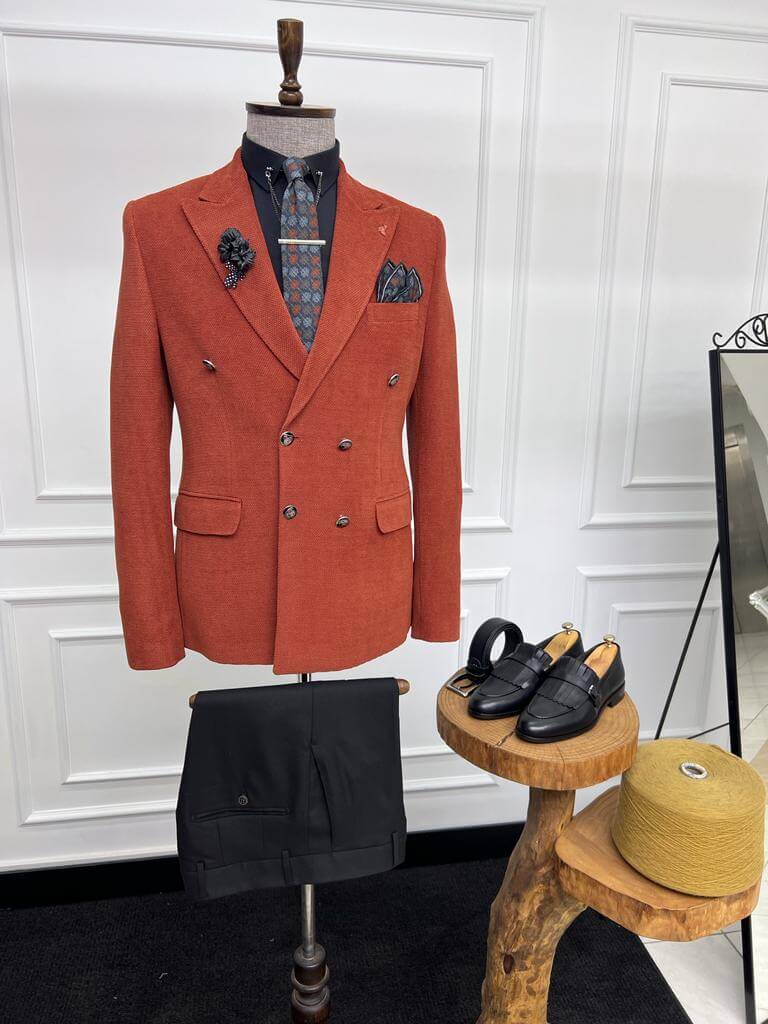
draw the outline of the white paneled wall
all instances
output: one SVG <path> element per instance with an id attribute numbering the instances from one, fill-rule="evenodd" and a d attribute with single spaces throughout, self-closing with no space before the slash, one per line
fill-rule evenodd
<path id="1" fill-rule="evenodd" d="M 0 438 L 0 869 L 172 853 L 173 811 L 188 718 L 186 696 L 198 688 L 274 681 L 270 668 L 217 666 L 192 653 L 173 670 L 139 673 L 128 669 L 122 648 L 112 547 L 107 420 L 107 380 L 121 250 L 121 211 L 127 200 L 210 171 L 228 161 L 244 128 L 245 99 L 274 99 L 281 74 L 275 51 L 275 18 L 304 18 L 306 50 L 300 73 L 307 103 L 335 105 L 343 158 L 353 176 L 438 214 L 447 226 L 449 275 L 459 335 L 465 490 L 462 639 L 456 646 L 412 642 L 352 674 L 399 674 L 414 682 L 401 707 L 408 817 L 412 830 L 522 818 L 526 792 L 468 766 L 441 743 L 434 727 L 434 698 L 443 679 L 463 660 L 476 625 L 494 613 L 514 618 L 536 639 L 573 617 L 593 643 L 610 629 L 621 640 L 645 735 L 652 734 L 715 540 L 706 353 L 713 331 L 726 333 L 768 301 L 768 10 L 762 0 L 638 1 L 628 14 L 617 0 L 552 0 L 539 6 L 466 0 L 245 2 L 164 4 L 0 0 L 0 185 Z M 724 710 L 717 594 L 712 591 L 669 720 L 670 733 L 683 735 L 716 723 Z"/>

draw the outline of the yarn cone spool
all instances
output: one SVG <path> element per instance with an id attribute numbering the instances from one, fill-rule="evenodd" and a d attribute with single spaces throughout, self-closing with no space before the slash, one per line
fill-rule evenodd
<path id="1" fill-rule="evenodd" d="M 749 764 L 719 747 L 686 740 L 661 740 L 642 745 L 631 768 L 623 774 L 617 811 L 611 826 L 612 839 L 623 858 L 644 876 L 671 889 L 690 894 L 715 897 L 737 894 L 754 885 L 762 873 L 764 858 L 765 784 Z"/>

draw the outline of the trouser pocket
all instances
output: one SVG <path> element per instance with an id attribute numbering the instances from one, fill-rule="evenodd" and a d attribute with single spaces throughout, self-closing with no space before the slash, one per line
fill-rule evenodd
<path id="1" fill-rule="evenodd" d="M 284 807 L 263 807 L 259 808 L 248 808 L 235 810 L 231 808 L 216 809 L 198 813 L 192 815 L 193 821 L 203 821 L 230 816 L 237 817 L 248 815 L 285 815 L 289 813 L 289 809 Z"/>

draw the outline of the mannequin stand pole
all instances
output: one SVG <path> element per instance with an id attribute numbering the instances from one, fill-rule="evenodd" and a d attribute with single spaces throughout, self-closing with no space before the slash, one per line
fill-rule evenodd
<path id="1" fill-rule="evenodd" d="M 330 994 L 328 986 L 329 972 L 327 967 L 325 949 L 316 939 L 315 890 L 314 884 L 301 884 L 301 943 L 294 952 L 294 965 L 291 977 L 292 988 L 291 1001 L 291 1018 L 294 1024 L 322 1024 L 328 1020 L 330 1012 Z M 299 673 L 298 682 L 311 682 L 311 673 Z"/>
<path id="2" fill-rule="evenodd" d="M 302 884 L 301 889 L 301 901 L 302 948 L 306 956 L 313 955 L 315 947 L 315 909 L 314 886 L 310 884 Z"/>

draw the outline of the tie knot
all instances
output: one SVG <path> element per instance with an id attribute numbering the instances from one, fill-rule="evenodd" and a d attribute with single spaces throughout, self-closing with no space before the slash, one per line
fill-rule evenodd
<path id="1" fill-rule="evenodd" d="M 282 166 L 287 180 L 289 183 L 304 177 L 309 171 L 308 165 L 304 159 L 296 157 L 287 157 L 284 161 Z"/>

